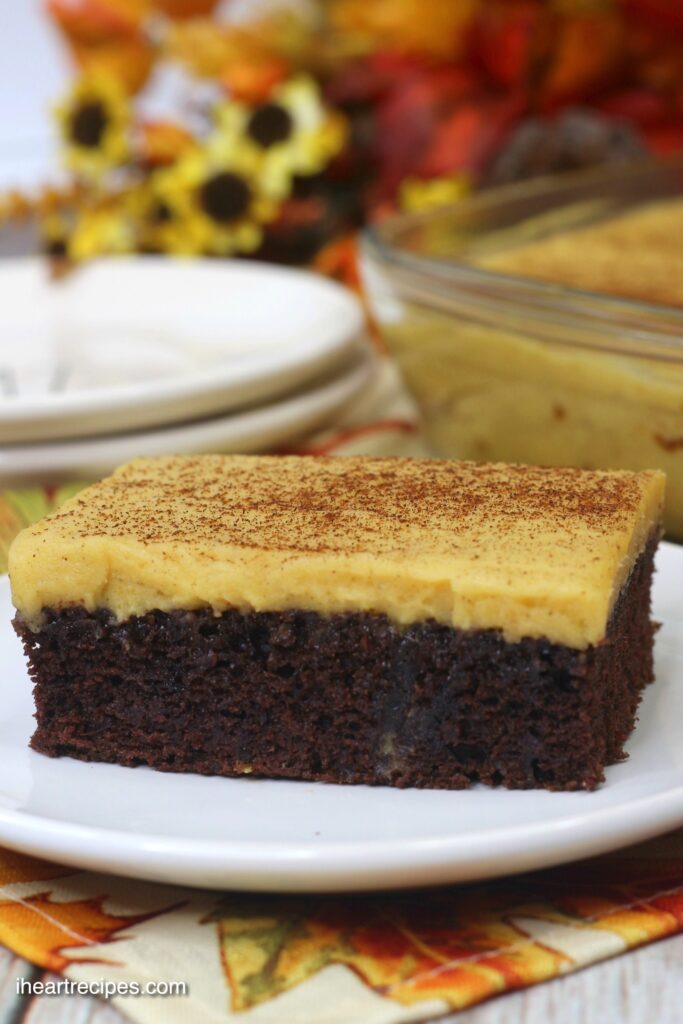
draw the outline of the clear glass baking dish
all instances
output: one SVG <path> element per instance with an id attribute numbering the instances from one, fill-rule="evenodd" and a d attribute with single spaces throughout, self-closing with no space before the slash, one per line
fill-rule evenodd
<path id="1" fill-rule="evenodd" d="M 682 201 L 678 258 L 667 263 L 673 279 L 683 280 L 683 157 L 660 162 L 646 161 L 597 172 L 584 172 L 483 192 L 448 208 L 417 215 L 397 216 L 367 230 L 362 241 L 362 263 L 368 292 L 386 338 L 421 409 L 427 437 L 436 455 L 487 461 L 496 460 L 594 468 L 661 468 L 668 474 L 667 533 L 683 541 L 683 308 L 627 299 L 486 269 L 478 262 L 519 245 L 618 217 L 653 203 Z"/>

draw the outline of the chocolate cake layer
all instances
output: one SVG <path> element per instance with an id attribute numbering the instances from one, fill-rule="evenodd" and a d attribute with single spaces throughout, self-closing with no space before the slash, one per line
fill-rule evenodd
<path id="1" fill-rule="evenodd" d="M 31 745 L 43 754 L 226 776 L 255 775 L 336 782 L 463 789 L 476 781 L 513 788 L 592 789 L 602 780 L 604 767 L 624 757 L 623 746 L 632 729 L 642 688 L 652 679 L 652 625 L 648 611 L 655 542 L 654 538 L 640 556 L 613 610 L 605 640 L 582 651 L 535 638 L 509 643 L 498 630 L 460 630 L 431 620 L 400 628 L 384 615 L 365 613 L 324 614 L 300 611 L 214 614 L 211 610 L 152 612 L 120 622 L 108 611 L 90 613 L 77 607 L 46 612 L 42 626 L 32 631 L 18 616 L 14 624 L 24 643 L 35 685 L 37 728 Z"/>

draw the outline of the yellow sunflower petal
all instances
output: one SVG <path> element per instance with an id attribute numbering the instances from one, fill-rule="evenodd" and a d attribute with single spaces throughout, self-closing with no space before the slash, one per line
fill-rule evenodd
<path id="1" fill-rule="evenodd" d="M 144 235 L 148 246 L 161 251 L 184 255 L 206 252 L 220 254 L 254 251 L 262 240 L 261 224 L 274 218 L 278 214 L 279 205 L 271 189 L 266 186 L 261 173 L 262 163 L 253 147 L 246 140 L 244 145 L 231 146 L 226 138 L 217 132 L 202 147 L 198 146 L 174 165 L 156 172 L 150 179 Z M 153 215 L 159 204 L 163 204 L 163 218 Z"/>
<path id="2" fill-rule="evenodd" d="M 130 154 L 129 137 L 131 117 L 129 100 L 122 86 L 115 78 L 100 74 L 84 77 L 77 81 L 69 94 L 56 110 L 64 147 L 64 157 L 66 165 L 79 175 L 91 179 L 99 178 L 112 168 L 124 164 Z"/>

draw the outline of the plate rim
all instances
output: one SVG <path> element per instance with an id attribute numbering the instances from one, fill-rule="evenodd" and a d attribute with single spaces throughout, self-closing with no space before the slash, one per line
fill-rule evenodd
<path id="1" fill-rule="evenodd" d="M 116 466 L 133 455 L 113 454 L 112 449 L 121 446 L 144 446 L 146 440 L 154 445 L 165 445 L 163 450 L 156 448 L 156 454 L 172 454 L 187 446 L 194 452 L 204 445 L 212 446 L 218 443 L 215 439 L 207 440 L 206 431 L 231 428 L 231 436 L 219 442 L 231 451 L 237 444 L 244 453 L 260 451 L 276 437 L 278 445 L 287 443 L 301 431 L 319 427 L 329 414 L 342 408 L 356 397 L 368 386 L 378 372 L 378 360 L 368 346 L 360 345 L 351 351 L 349 360 L 341 369 L 304 384 L 294 392 L 285 394 L 254 408 L 240 409 L 184 424 L 169 424 L 123 434 L 111 434 L 87 438 L 70 438 L 44 444 L 29 443 L 19 446 L 0 445 L 0 487 L 27 486 L 29 480 L 53 481 L 84 472 L 82 468 L 86 463 Z M 260 438 L 255 442 L 249 437 L 254 433 Z M 61 457 L 62 468 L 54 469 Z M 26 470 L 28 455 L 32 460 Z"/>
<path id="2" fill-rule="evenodd" d="M 12 427 L 47 426 L 56 421 L 84 419 L 95 414 L 101 416 L 103 411 L 119 415 L 143 401 L 147 411 L 167 403 L 186 405 L 189 399 L 202 400 L 205 408 L 229 410 L 282 391 L 296 382 L 302 383 L 333 364 L 366 330 L 361 302 L 352 291 L 339 283 L 309 270 L 240 259 L 221 262 L 205 258 L 188 261 L 169 261 L 165 256 L 134 256 L 100 257 L 81 272 L 125 272 L 139 275 L 164 273 L 196 275 L 208 273 L 237 278 L 249 276 L 261 278 L 266 288 L 269 279 L 286 278 L 306 283 L 346 308 L 347 323 L 333 322 L 320 329 L 320 339 L 311 352 L 310 336 L 288 341 L 287 347 L 274 343 L 257 363 L 244 366 L 229 362 L 224 370 L 196 370 L 180 379 L 162 380 L 87 391 L 46 393 L 37 398 L 22 397 L 20 409 L 0 401 L 0 431 Z M 13 257 L 0 261 L 0 288 L 4 271 L 22 270 L 39 275 L 45 264 L 41 257 Z M 172 413 L 163 413 L 153 420 L 159 425 L 173 421 Z M 26 441 L 1 441 L 5 444 L 31 443 L 27 437 Z M 227 406 L 225 394 L 233 395 Z M 67 428 L 74 437 L 73 428 Z"/>
<path id="3" fill-rule="evenodd" d="M 550 833 L 545 822 L 472 832 L 463 837 L 424 837 L 408 840 L 375 840 L 316 843 L 308 839 L 297 842 L 198 840 L 81 825 L 0 808 L 0 841 L 11 848 L 60 863 L 78 870 L 92 870 L 192 887 L 279 892 L 347 892 L 457 884 L 537 870 L 598 855 L 651 838 L 683 824 L 683 783 L 668 790 L 584 815 L 576 814 L 553 823 Z M 605 834 L 611 817 L 622 821 L 622 827 Z M 544 840 L 543 851 L 527 845 L 530 838 Z M 565 831 L 571 831 L 571 842 L 565 841 Z M 595 818 L 602 828 L 595 830 Z"/>
<path id="4" fill-rule="evenodd" d="M 581 806 L 552 819 L 472 830 L 465 833 L 396 839 L 388 838 L 325 840 L 311 838 L 272 840 L 197 839 L 156 833 L 143 833 L 61 820 L 0 806 L 0 843 L 71 866 L 76 870 L 88 869 L 200 888 L 214 887 L 285 892 L 348 892 L 461 883 L 543 868 L 608 852 L 683 825 L 683 773 L 675 768 L 665 776 L 669 780 L 660 791 L 590 808 L 591 793 L 576 793 Z M 665 557 L 683 560 L 683 548 L 664 541 L 660 547 Z M 230 780 L 256 786 L 274 780 Z M 94 764 L 74 761 L 87 772 Z M 153 772 L 148 767 L 119 770 Z M 9 588 L 7 577 L 0 579 L 0 587 Z M 555 794 L 542 791 L 550 801 Z"/>

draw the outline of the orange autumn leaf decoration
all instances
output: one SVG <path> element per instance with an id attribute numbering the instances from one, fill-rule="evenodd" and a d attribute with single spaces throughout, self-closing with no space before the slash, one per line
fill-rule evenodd
<path id="1" fill-rule="evenodd" d="M 434 58 L 455 58 L 463 52 L 474 16 L 481 5 L 479 0 L 459 0 L 455 3 L 442 0 L 375 0 L 369 3 L 365 0 L 331 0 L 328 6 L 332 28 L 346 41 L 346 46 L 354 46 L 361 52 L 379 47 L 419 53 Z"/>
<path id="2" fill-rule="evenodd" d="M 74 869 L 39 859 L 26 854 L 3 848 L 0 857 L 0 886 L 5 886 L 21 883 L 42 881 L 66 876 L 73 873 Z"/>
<path id="3" fill-rule="evenodd" d="M 218 5 L 219 0 L 151 0 L 151 7 L 162 12 L 169 17 L 175 19 L 185 19 L 205 16 L 209 16 Z"/>
<path id="4" fill-rule="evenodd" d="M 453 1007 L 466 1006 L 500 992 L 525 986 L 556 975 L 568 958 L 529 939 L 524 932 L 490 909 L 460 917 L 458 892 L 411 900 L 389 899 L 385 901 L 280 899 L 263 902 L 235 898 L 223 904 L 213 919 L 218 921 L 224 967 L 230 984 L 234 1011 L 245 1010 L 301 983 L 330 964 L 345 964 L 380 995 L 388 996 L 405 1005 L 439 997 Z"/>
<path id="5" fill-rule="evenodd" d="M 58 27 L 77 65 L 88 73 L 105 73 L 114 77 L 132 93 L 137 92 L 145 83 L 155 61 L 155 50 L 144 23 L 150 8 L 148 0 L 47 0 L 46 9 Z"/>
<path id="6" fill-rule="evenodd" d="M 353 235 L 348 235 L 329 243 L 318 252 L 312 263 L 312 268 L 323 275 L 338 281 L 355 292 L 364 307 L 366 327 L 377 350 L 381 353 L 386 351 L 380 328 L 369 302 L 366 291 L 363 286 L 359 263 L 359 256 L 357 238 Z"/>
<path id="7" fill-rule="evenodd" d="M 139 133 L 140 157 L 143 162 L 149 166 L 156 167 L 169 165 L 173 163 L 194 145 L 193 135 L 182 126 L 169 121 L 147 121 L 141 125 Z"/>
<path id="8" fill-rule="evenodd" d="M 149 12 L 149 0 L 46 0 L 46 10 L 70 39 L 76 39 L 84 43 L 98 44 L 114 36 L 121 38 L 136 38 L 142 33 L 144 18 Z"/>
<path id="9" fill-rule="evenodd" d="M 623 939 L 627 946 L 632 947 L 677 933 L 683 925 L 683 864 L 680 871 L 672 874 L 670 863 L 626 859 L 622 862 L 605 858 L 589 863 L 590 869 L 582 879 L 574 867 L 566 869 L 561 889 L 553 894 L 555 903 L 562 912 L 552 916 L 552 920 L 573 924 L 589 924 L 594 929 L 611 932 Z M 547 872 L 549 882 L 558 875 L 559 871 Z"/>
<path id="10" fill-rule="evenodd" d="M 243 1011 L 299 985 L 332 963 L 345 965 L 378 994 L 408 1005 L 438 998 L 455 1010 L 496 995 L 540 982 L 595 959 L 596 938 L 605 930 L 622 938 L 626 949 L 673 934 L 683 929 L 683 862 L 642 860 L 635 858 L 606 857 L 475 886 L 390 896 L 269 898 L 231 896 L 225 899 L 210 918 L 218 927 L 224 970 L 231 989 L 233 1011 Z M 573 932 L 572 957 L 551 945 L 558 925 Z M 573 954 L 583 933 L 586 940 L 586 956 Z M 530 920 L 541 924 L 530 937 L 525 926 Z M 543 943 L 544 925 L 549 933 L 549 945 Z"/>
<path id="11" fill-rule="evenodd" d="M 617 13 L 612 11 L 604 11 L 566 18 L 559 24 L 554 44 L 554 54 L 540 87 L 541 102 L 545 104 L 557 104 L 563 102 L 579 102 L 601 87 L 607 87 L 616 76 L 623 58 L 623 43 L 624 29 Z"/>
<path id="12" fill-rule="evenodd" d="M 74 958 L 65 956 L 61 950 L 87 948 L 93 945 L 113 941 L 120 931 L 149 918 L 151 914 L 122 916 L 112 915 L 102 908 L 104 896 L 91 899 L 60 902 L 52 901 L 50 893 L 41 893 L 21 899 L 16 896 L 9 900 L 0 900 L 0 945 L 9 947 L 17 954 L 46 969 L 59 972 L 74 962 Z M 92 958 L 79 958 L 78 962 L 93 962 Z"/>
<path id="13" fill-rule="evenodd" d="M 265 101 L 275 88 L 288 77 L 288 67 L 285 61 L 277 55 L 266 53 L 248 54 L 242 59 L 227 60 L 218 77 L 221 84 L 228 94 L 238 101 L 254 105 Z"/>

